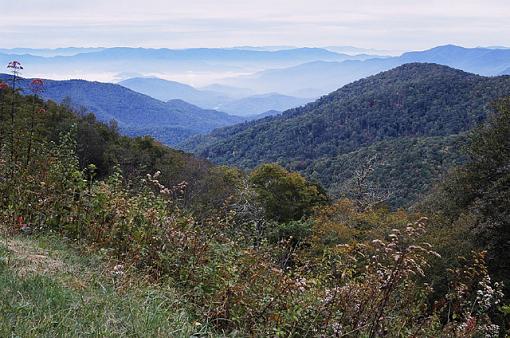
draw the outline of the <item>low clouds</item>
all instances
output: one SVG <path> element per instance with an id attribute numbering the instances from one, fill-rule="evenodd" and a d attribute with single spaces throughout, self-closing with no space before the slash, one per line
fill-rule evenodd
<path id="1" fill-rule="evenodd" d="M 431 0 L 427 1 L 395 0 L 378 1 L 358 0 L 354 1 L 326 0 L 264 0 L 252 1 L 226 0 L 196 0 L 187 2 L 170 0 L 147 0 L 143 1 L 125 0 L 19 0 L 3 4 L 4 0 L 0 0 L 2 11 L 0 15 L 0 47 L 118 46 L 168 47 L 173 48 L 245 45 L 297 45 L 301 46 L 352 45 L 390 49 L 422 49 L 441 44 L 454 43 L 470 46 L 485 45 L 510 45 L 510 2 L 501 0 Z"/>

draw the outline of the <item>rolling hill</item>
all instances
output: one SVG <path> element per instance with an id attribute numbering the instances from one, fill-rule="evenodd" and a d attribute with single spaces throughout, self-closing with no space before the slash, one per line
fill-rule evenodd
<path id="1" fill-rule="evenodd" d="M 200 90 L 188 85 L 174 81 L 172 81 L 156 78 L 129 78 L 118 83 L 118 84 L 135 91 L 155 98 L 162 101 L 167 101 L 177 99 L 185 101 L 203 108 L 207 108 L 211 109 L 231 100 L 231 98 L 221 93 L 207 90 Z"/>
<path id="2" fill-rule="evenodd" d="M 173 81 L 156 78 L 131 78 L 118 83 L 125 87 L 146 95 L 150 96 L 162 101 L 167 101 L 177 99 L 191 103 L 205 109 L 211 109 L 220 110 L 229 114 L 246 117 L 260 114 L 272 110 L 282 111 L 299 106 L 312 101 L 312 99 L 295 97 L 273 93 L 258 95 L 251 95 L 244 97 L 235 97 L 236 88 L 230 88 L 232 95 L 225 94 L 209 90 L 200 90 L 188 85 Z M 239 88 L 237 92 L 243 92 Z"/>
<path id="3" fill-rule="evenodd" d="M 115 119 L 122 131 L 127 134 L 137 136 L 146 134 L 156 137 L 161 141 L 170 145 L 175 144 L 190 136 L 207 132 L 216 128 L 242 122 L 242 118 L 233 116 L 213 110 L 205 110 L 179 100 L 167 102 L 163 102 L 115 84 L 75 80 L 59 81 L 45 80 L 44 90 L 41 95 L 44 99 L 49 99 L 60 103 L 65 102 L 76 110 L 86 112 L 93 112 L 99 120 L 107 122 Z M 20 79 L 19 83 L 25 94 L 30 94 L 28 87 L 31 79 Z M 9 79 L 10 75 L 0 75 L 0 79 Z"/>
<path id="4" fill-rule="evenodd" d="M 465 139 L 465 133 L 485 119 L 489 105 L 493 100 L 510 94 L 510 77 L 485 77 L 434 64 L 411 63 L 352 83 L 303 107 L 286 111 L 281 115 L 217 130 L 208 135 L 193 138 L 181 146 L 217 163 L 236 165 L 245 168 L 252 168 L 264 162 L 277 162 L 291 169 L 299 171 L 320 182 L 334 194 L 341 194 L 357 169 L 367 165 L 368 159 L 377 155 L 377 165 L 370 178 L 379 189 L 390 190 L 394 194 L 390 200 L 393 206 L 402 206 L 413 202 L 452 164 L 462 160 L 458 154 L 458 149 Z"/>

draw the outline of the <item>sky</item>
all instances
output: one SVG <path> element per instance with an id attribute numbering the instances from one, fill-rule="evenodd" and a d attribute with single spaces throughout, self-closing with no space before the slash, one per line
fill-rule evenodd
<path id="1" fill-rule="evenodd" d="M 446 44 L 456 44 L 468 47 L 510 45 L 510 0 L 266 0 L 27 0 L 0 0 L 0 48 L 29 47 L 33 48 L 82 47 L 111 47 L 116 46 L 170 48 L 286 45 L 314 47 L 351 45 L 360 47 L 390 50 L 418 50 Z"/>

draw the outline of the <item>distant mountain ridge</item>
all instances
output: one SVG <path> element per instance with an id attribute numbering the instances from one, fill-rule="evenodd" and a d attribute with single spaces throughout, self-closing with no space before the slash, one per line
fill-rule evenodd
<path id="1" fill-rule="evenodd" d="M 233 86 L 247 87 L 258 91 L 275 92 L 290 95 L 294 95 L 298 92 L 302 95 L 313 97 L 323 95 L 353 81 L 391 69 L 407 63 L 436 63 L 484 76 L 495 76 L 507 73 L 510 68 L 510 49 L 466 48 L 453 45 L 446 45 L 433 48 L 429 50 L 405 53 L 398 57 L 376 58 L 364 60 L 326 61 L 318 60 L 286 68 L 273 69 L 267 70 L 250 75 L 227 79 L 222 83 Z"/>
<path id="2" fill-rule="evenodd" d="M 52 51 L 39 52 L 35 50 L 34 55 L 28 54 L 29 50 L 18 50 L 22 54 L 15 54 L 8 50 L 0 53 L 0 64 L 8 62 L 17 57 L 23 63 L 30 64 L 30 74 L 56 73 L 61 77 L 70 74 L 99 74 L 104 77 L 109 73 L 113 81 L 117 74 L 128 72 L 136 72 L 142 74 L 165 74 L 172 73 L 186 74 L 190 72 L 199 75 L 204 73 L 209 77 L 211 73 L 243 73 L 265 69 L 269 67 L 284 67 L 317 60 L 332 61 L 341 61 L 351 59 L 363 59 L 367 58 L 337 53 L 322 48 L 298 48 L 272 51 L 256 50 L 246 50 L 222 48 L 161 49 L 142 48 L 115 47 L 95 50 L 73 50 L 73 52 L 66 51 L 65 55 L 54 55 Z"/>
<path id="3" fill-rule="evenodd" d="M 298 107 L 314 100 L 311 98 L 301 98 L 275 93 L 270 93 L 262 95 L 256 95 L 220 104 L 217 108 L 228 113 L 243 116 L 249 116 L 263 114 L 269 111 L 282 111 L 297 107 Z"/>
<path id="4" fill-rule="evenodd" d="M 118 83 L 125 87 L 163 101 L 167 101 L 175 99 L 180 99 L 198 106 L 205 109 L 213 109 L 223 111 L 230 114 L 243 117 L 257 115 L 272 110 L 283 111 L 292 108 L 300 106 L 313 100 L 312 98 L 301 98 L 273 93 L 236 98 L 236 92 L 236 88 L 225 88 L 222 90 L 232 92 L 231 95 L 210 90 L 200 90 L 188 85 L 173 81 L 156 78 L 131 78 Z M 241 93 L 243 89 L 238 89 L 237 93 Z"/>
<path id="5" fill-rule="evenodd" d="M 27 65 L 27 76 L 48 77 L 58 79 L 78 78 L 108 82 L 114 82 L 134 77 L 158 77 L 203 87 L 214 84 L 224 87 L 245 88 L 253 95 L 273 92 L 294 97 L 319 97 L 353 81 L 408 63 L 416 62 L 437 63 L 485 76 L 494 76 L 507 73 L 510 66 L 510 49 L 498 47 L 488 48 L 466 48 L 453 45 L 445 45 L 422 51 L 407 52 L 399 56 L 379 56 L 362 54 L 350 55 L 338 51 L 364 51 L 348 47 L 308 48 L 288 48 L 276 49 L 268 47 L 222 48 L 161 49 L 119 47 L 111 48 L 66 48 L 55 50 L 20 49 L 0 51 L 0 64 L 16 59 Z M 193 103 L 209 108 L 217 107 L 207 102 L 207 106 L 198 101 Z M 225 91 L 208 88 L 205 91 L 213 91 L 223 96 Z M 13 54 L 14 50 L 23 54 Z"/>
<path id="6" fill-rule="evenodd" d="M 372 176 L 374 181 L 380 188 L 390 188 L 395 194 L 391 200 L 392 205 L 399 206 L 409 204 L 430 187 L 431 182 L 452 164 L 461 160 L 458 154 L 459 145 L 465 140 L 464 134 L 485 119 L 489 104 L 499 97 L 510 95 L 510 77 L 483 77 L 440 65 L 414 63 L 404 65 L 350 84 L 303 107 L 289 110 L 280 115 L 217 130 L 208 135 L 194 138 L 184 143 L 182 147 L 214 162 L 251 168 L 265 162 L 278 162 L 293 170 L 298 170 L 326 186 L 331 192 L 339 194 L 352 177 L 356 168 L 362 167 L 371 156 L 378 156 L 383 162 Z M 408 174 L 394 176 L 396 172 Z"/>
<path id="7" fill-rule="evenodd" d="M 82 47 L 68 47 L 66 48 L 56 48 L 52 49 L 36 48 L 20 48 L 4 49 L 0 48 L 0 53 L 6 54 L 23 55 L 28 54 L 36 56 L 46 57 L 63 56 L 73 56 L 82 53 L 94 52 L 101 51 L 107 48 L 97 47 L 86 48 Z"/>
<path id="8" fill-rule="evenodd" d="M 107 122 L 114 119 L 124 132 L 131 135 L 139 135 L 146 134 L 159 137 L 160 141 L 173 145 L 192 135 L 208 132 L 216 128 L 242 122 L 242 118 L 233 116 L 213 110 L 206 110 L 179 100 L 167 102 L 163 102 L 115 84 L 74 80 L 60 81 L 44 80 L 44 90 L 40 96 L 60 103 L 70 99 L 70 103 L 74 108 L 79 110 L 83 107 L 86 111 L 94 113 L 99 120 Z M 31 79 L 19 79 L 18 84 L 23 90 L 23 94 L 32 94 L 28 88 Z M 10 75 L 1 74 L 0 79 L 9 81 Z"/>
<path id="9" fill-rule="evenodd" d="M 167 101 L 175 99 L 180 99 L 203 108 L 214 108 L 231 99 L 230 98 L 221 93 L 207 90 L 200 90 L 188 85 L 174 81 L 172 81 L 156 78 L 129 78 L 118 83 L 118 84 L 130 89 L 150 96 L 162 101 Z"/>

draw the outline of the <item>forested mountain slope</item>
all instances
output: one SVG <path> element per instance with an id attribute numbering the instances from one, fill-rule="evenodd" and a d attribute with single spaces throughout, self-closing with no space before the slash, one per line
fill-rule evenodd
<path id="1" fill-rule="evenodd" d="M 252 168 L 263 162 L 278 162 L 294 170 L 298 170 L 319 181 L 333 192 L 341 193 L 357 168 L 367 165 L 369 155 L 377 156 L 371 177 L 380 189 L 392 191 L 394 205 L 403 205 L 416 199 L 450 164 L 460 160 L 457 152 L 462 140 L 462 135 L 485 119 L 490 103 L 497 98 L 510 94 L 510 77 L 506 76 L 489 78 L 434 64 L 422 64 L 414 63 L 405 65 L 347 85 L 315 102 L 300 108 L 290 110 L 278 116 L 217 130 L 209 135 L 195 138 L 183 145 L 184 149 L 190 150 L 217 163 L 235 164 L 245 168 Z"/>
<path id="2" fill-rule="evenodd" d="M 93 114 L 77 114 L 64 105 L 60 105 L 50 101 L 46 102 L 33 96 L 16 95 L 12 100 L 12 91 L 0 90 L 0 154 L 4 155 L 11 148 L 12 140 L 20 149 L 16 155 L 20 157 L 28 151 L 26 144 L 44 139 L 43 149 L 49 148 L 53 144 L 59 144 L 65 134 L 70 133 L 75 141 L 76 156 L 81 168 L 87 172 L 89 163 L 94 165 L 94 178 L 103 179 L 120 170 L 127 184 L 137 187 L 139 180 L 160 170 L 159 181 L 166 186 L 174 187 L 186 181 L 186 191 L 182 198 L 183 205 L 191 207 L 201 214 L 205 209 L 222 207 L 225 197 L 232 193 L 233 187 L 225 183 L 227 172 L 207 161 L 168 147 L 150 137 L 130 137 L 122 135 L 115 126 L 105 124 L 97 120 Z M 16 132 L 12 134 L 13 126 L 11 118 L 11 102 L 15 103 L 14 126 Z M 0 169 L 5 168 L 5 162 L 0 162 Z M 5 178 L 0 175 L 0 184 Z M 41 110 L 35 110 L 33 106 L 38 106 Z M 187 105 L 178 101 L 176 104 Z"/>
<path id="3" fill-rule="evenodd" d="M 174 144 L 192 135 L 208 132 L 216 128 L 242 122 L 244 119 L 213 110 L 205 110 L 190 104 L 184 104 L 180 101 L 163 102 L 133 91 L 122 86 L 113 84 L 80 80 L 55 81 L 44 80 L 44 89 L 40 94 L 42 98 L 52 100 L 60 103 L 65 102 L 75 109 L 94 113 L 99 120 L 105 122 L 115 120 L 122 131 L 130 135 L 140 136 L 145 135 L 158 136 L 159 140 L 167 144 Z M 24 94 L 31 94 L 29 87 L 30 79 L 18 79 L 18 83 Z M 9 82 L 10 75 L 0 75 L 0 79 Z"/>

